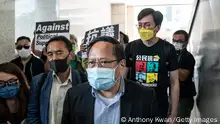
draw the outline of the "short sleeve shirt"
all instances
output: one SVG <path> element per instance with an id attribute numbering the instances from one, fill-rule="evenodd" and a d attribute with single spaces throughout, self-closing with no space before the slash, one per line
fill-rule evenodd
<path id="1" fill-rule="evenodd" d="M 167 88 L 169 85 L 170 80 L 169 82 L 168 72 L 171 71 L 178 69 L 177 58 L 176 51 L 173 45 L 168 42 L 161 39 L 159 39 L 157 43 L 150 47 L 148 47 L 144 44 L 142 40 L 139 39 L 134 41 L 127 44 L 125 51 L 126 63 L 126 67 L 130 67 L 131 69 L 129 76 L 131 80 L 138 82 L 147 87 L 150 87 L 155 88 L 157 96 L 162 98 L 159 100 L 166 99 L 167 99 Z"/>

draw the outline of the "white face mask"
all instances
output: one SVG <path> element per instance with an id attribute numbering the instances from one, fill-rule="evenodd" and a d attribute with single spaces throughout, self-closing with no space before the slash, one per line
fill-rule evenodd
<path id="1" fill-rule="evenodd" d="M 183 49 L 183 45 L 185 44 L 179 43 L 173 43 L 174 46 L 176 50 L 182 50 Z"/>
<path id="2" fill-rule="evenodd" d="M 32 52 L 28 49 L 21 48 L 23 49 L 19 50 L 18 51 L 18 55 L 23 59 L 25 59 L 29 57 L 31 53 Z"/>

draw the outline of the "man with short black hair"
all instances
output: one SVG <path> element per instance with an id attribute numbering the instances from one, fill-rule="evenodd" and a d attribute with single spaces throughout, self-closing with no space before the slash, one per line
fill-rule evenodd
<path id="1" fill-rule="evenodd" d="M 128 35 L 127 35 L 120 31 L 120 42 L 121 44 L 125 44 L 125 45 L 129 42 L 129 38 Z"/>
<path id="2" fill-rule="evenodd" d="M 88 66 L 87 70 L 89 83 L 81 84 L 68 90 L 65 100 L 64 107 L 63 111 L 62 124 L 117 124 L 127 122 L 129 118 L 145 118 L 154 119 L 157 115 L 157 103 L 154 91 L 149 89 L 145 88 L 138 84 L 123 78 L 122 73 L 125 66 L 125 61 L 124 50 L 122 46 L 116 39 L 107 36 L 103 36 L 95 39 L 91 42 L 88 48 L 87 55 L 88 53 Z M 145 123 L 150 124 L 150 121 Z"/>
<path id="3" fill-rule="evenodd" d="M 30 99 L 28 107 L 28 115 L 27 117 L 28 123 L 34 124 L 38 123 L 49 124 L 60 124 L 63 110 L 63 105 L 65 96 L 68 89 L 80 83 L 81 83 L 80 75 L 79 74 L 75 69 L 71 69 L 70 65 L 72 46 L 69 40 L 64 36 L 55 36 L 47 42 L 46 46 L 46 50 L 49 64 L 52 71 L 34 77 L 31 87 Z"/>
<path id="4" fill-rule="evenodd" d="M 193 79 L 194 69 L 195 64 L 195 60 L 193 56 L 190 52 L 187 51 L 187 48 L 189 36 L 187 32 L 183 30 L 177 30 L 173 35 L 173 44 L 177 52 L 179 69 L 178 70 L 179 74 L 180 88 L 180 94 L 178 112 L 178 116 L 182 118 L 190 118 L 191 112 L 191 111 L 193 108 L 194 104 L 194 100 L 193 98 L 196 94 L 195 85 L 192 79 Z M 188 124 L 190 123 L 184 122 L 180 122 L 180 124 Z"/>
<path id="5" fill-rule="evenodd" d="M 127 44 L 128 44 L 129 40 L 129 39 L 128 35 L 127 35 L 120 31 L 120 39 L 119 40 L 121 44 L 122 44 L 125 49 Z"/>
<path id="6" fill-rule="evenodd" d="M 167 118 L 168 116 L 173 119 L 177 116 L 177 112 L 179 97 L 179 90 L 178 69 L 176 53 L 174 46 L 168 42 L 161 39 L 156 36 L 156 35 L 160 29 L 163 20 L 163 16 L 161 12 L 155 10 L 150 8 L 144 8 L 138 15 L 137 19 L 138 23 L 137 27 L 140 35 L 140 39 L 131 42 L 127 44 L 125 51 L 126 57 L 126 68 L 124 73 L 124 77 L 129 77 L 130 79 L 139 83 L 146 87 L 149 87 L 155 89 L 160 111 L 162 117 Z M 168 106 L 169 108 L 168 99 L 167 89 L 168 87 L 171 81 L 171 89 L 172 93 L 171 96 L 172 108 L 171 113 L 172 114 L 168 115 Z M 168 77 L 168 73 L 170 74 L 170 78 Z M 134 91 L 137 92 L 139 91 Z"/>
<path id="7" fill-rule="evenodd" d="M 25 36 L 20 36 L 22 37 L 17 38 L 17 40 L 15 44 L 17 52 L 18 52 L 19 57 L 11 61 L 11 63 L 13 63 L 17 65 L 25 74 L 30 84 L 30 81 L 31 83 L 33 77 L 41 73 L 44 73 L 44 64 L 42 60 L 34 56 L 31 52 L 30 43 L 31 43 L 30 38 Z"/>

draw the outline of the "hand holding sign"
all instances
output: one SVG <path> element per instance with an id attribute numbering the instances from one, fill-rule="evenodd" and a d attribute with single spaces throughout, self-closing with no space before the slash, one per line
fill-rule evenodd
<path id="1" fill-rule="evenodd" d="M 86 48 L 84 44 L 82 43 L 80 46 L 80 51 L 85 52 L 86 52 Z"/>

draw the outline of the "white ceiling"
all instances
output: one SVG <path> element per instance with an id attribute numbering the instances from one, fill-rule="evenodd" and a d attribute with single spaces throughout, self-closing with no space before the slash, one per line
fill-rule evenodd
<path id="1" fill-rule="evenodd" d="M 107 2 L 108 1 L 110 5 L 111 4 L 115 4 L 115 3 L 119 4 L 119 3 L 136 6 L 140 5 L 144 6 L 142 5 L 156 5 L 173 4 L 193 4 L 196 0 L 103 0 L 103 2 Z M 91 0 L 62 0 L 58 1 L 60 2 L 60 9 L 73 9 L 73 8 L 75 9 L 89 7 L 87 3 L 91 3 Z M 100 3 L 100 0 L 92 0 L 92 1 L 93 4 L 97 4 L 102 5 L 102 3 Z"/>
<path id="2" fill-rule="evenodd" d="M 190 4 L 194 3 L 195 0 L 125 0 L 128 5 L 160 5 L 163 4 L 161 5 L 168 4 Z"/>

